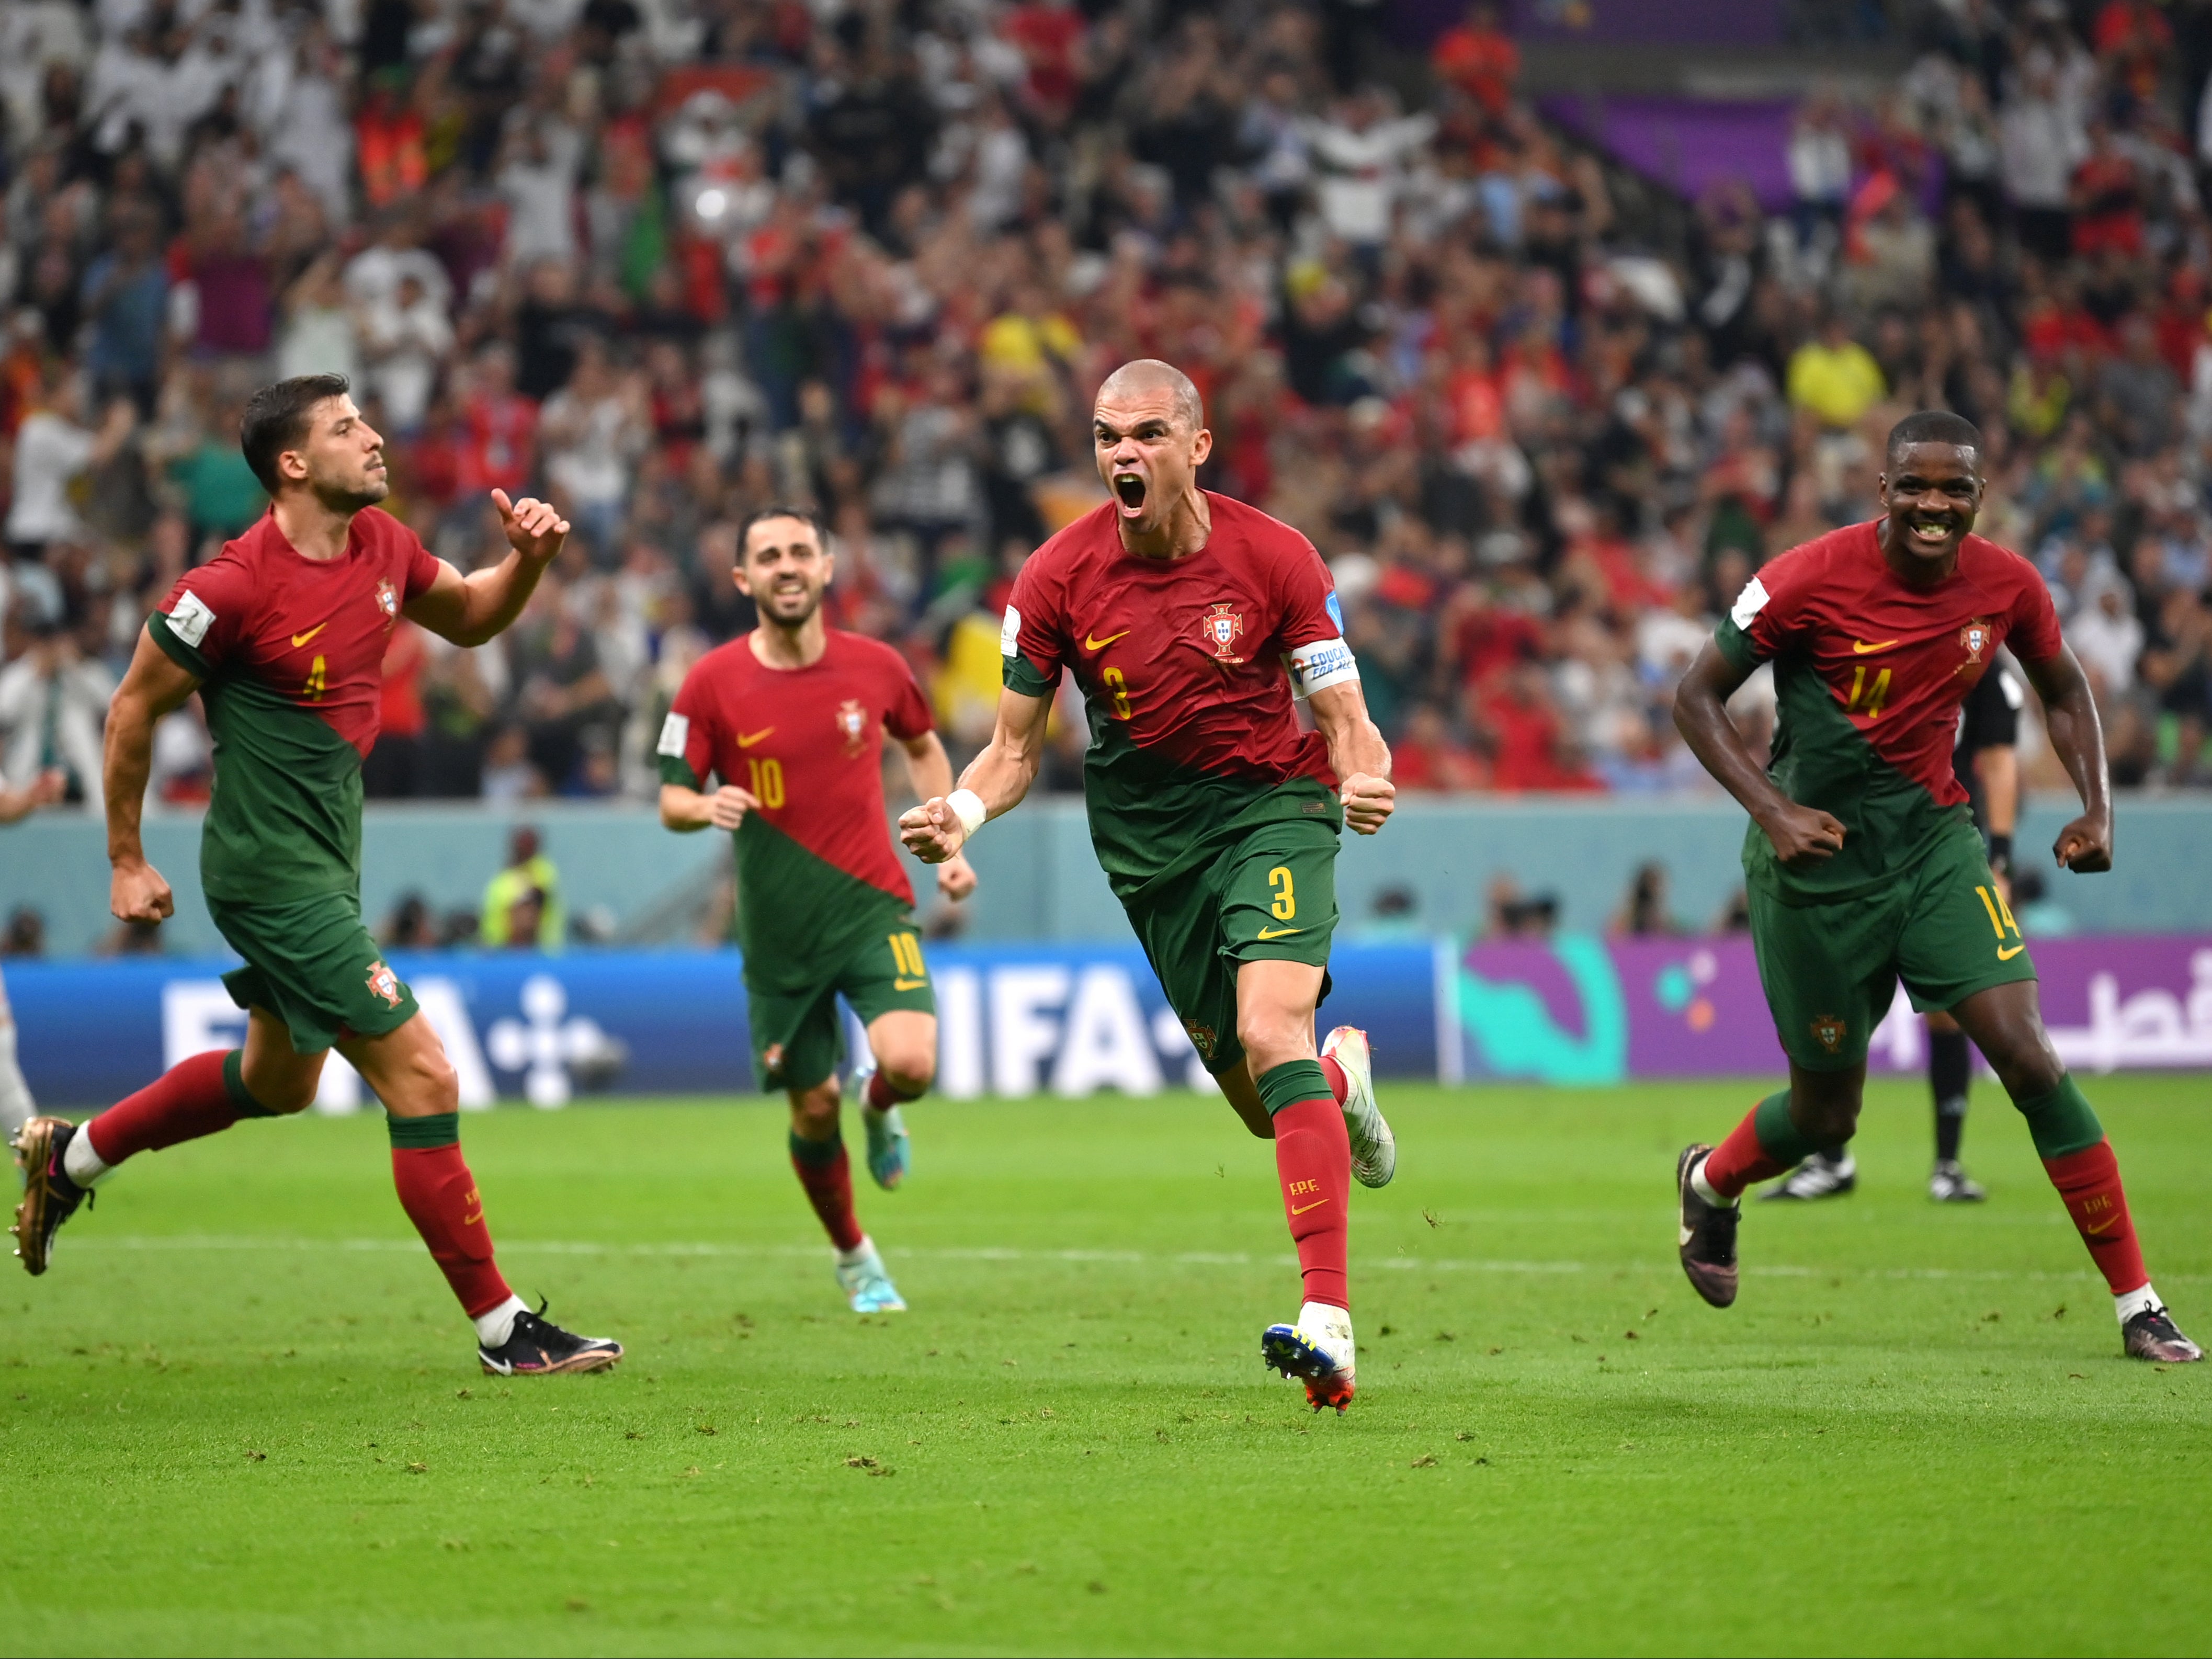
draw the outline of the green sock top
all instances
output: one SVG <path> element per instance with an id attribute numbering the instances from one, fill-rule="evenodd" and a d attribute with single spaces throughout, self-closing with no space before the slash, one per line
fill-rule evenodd
<path id="1" fill-rule="evenodd" d="M 1314 1099 L 1334 1101 L 1333 1093 L 1317 1060 L 1307 1059 L 1285 1062 L 1267 1071 L 1256 1080 L 1260 1097 L 1271 1116 L 1294 1103 Z"/>

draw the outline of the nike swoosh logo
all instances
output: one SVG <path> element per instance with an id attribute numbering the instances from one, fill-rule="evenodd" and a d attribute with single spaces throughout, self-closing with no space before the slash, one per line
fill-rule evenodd
<path id="1" fill-rule="evenodd" d="M 2115 1216 L 2105 1223 L 2094 1226 L 2084 1226 L 2080 1229 L 2085 1235 L 2094 1236 L 2100 1235 L 2118 1224 L 2119 1218 Z"/>
<path id="2" fill-rule="evenodd" d="M 1302 933 L 1304 929 L 1300 928 L 1281 929 L 1273 929 L 1262 927 L 1257 933 L 1256 939 L 1260 941 L 1267 941 Z"/>
<path id="3" fill-rule="evenodd" d="M 926 978 L 912 979 L 896 978 L 894 982 L 895 992 L 905 992 L 925 988 L 929 984 Z"/>
<path id="4" fill-rule="evenodd" d="M 295 649 L 303 647 L 330 625 L 327 622 L 303 633 L 294 634 L 291 637 L 291 644 Z"/>
<path id="5" fill-rule="evenodd" d="M 1102 640 L 1086 635 L 1084 645 L 1087 651 L 1097 651 L 1127 635 L 1131 630 L 1127 629 Z"/>
<path id="6" fill-rule="evenodd" d="M 1852 642 L 1853 653 L 1863 655 L 1886 650 L 1900 642 L 1895 639 L 1885 641 L 1869 643 L 1854 639 Z"/>
<path id="7" fill-rule="evenodd" d="M 1293 1217 L 1305 1213 L 1330 1201 L 1327 1197 L 1304 1206 L 1295 1206 L 1290 1211 Z"/>
<path id="8" fill-rule="evenodd" d="M 2025 950 L 2023 944 L 2008 947 L 1998 946 L 1996 952 L 1999 961 L 2008 961 Z"/>
<path id="9" fill-rule="evenodd" d="M 771 726 L 751 734 L 739 734 L 735 740 L 741 750 L 751 747 L 772 734 L 775 728 Z"/>

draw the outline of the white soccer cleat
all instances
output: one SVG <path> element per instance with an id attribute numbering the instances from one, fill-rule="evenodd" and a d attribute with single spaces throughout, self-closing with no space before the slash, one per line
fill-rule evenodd
<path id="1" fill-rule="evenodd" d="M 906 1305 L 897 1291 L 872 1239 L 865 1237 L 851 1255 L 838 1251 L 836 1260 L 836 1277 L 854 1313 L 863 1314 L 906 1310 Z"/>
<path id="2" fill-rule="evenodd" d="M 1380 1112 L 1375 1098 L 1370 1042 L 1364 1031 L 1348 1025 L 1335 1028 L 1327 1036 L 1321 1050 L 1322 1057 L 1334 1058 L 1343 1070 L 1349 1087 L 1341 1107 L 1350 1142 L 1352 1174 L 1362 1185 L 1374 1189 L 1389 1184 L 1395 1174 L 1396 1152 L 1394 1134 Z"/>
<path id="3" fill-rule="evenodd" d="M 1262 1334 L 1262 1362 L 1287 1377 L 1297 1377 L 1305 1382 L 1309 1403 L 1316 1413 L 1329 1406 L 1342 1415 L 1356 1394 L 1356 1345 L 1348 1311 L 1326 1304 L 1310 1301 L 1303 1305 L 1296 1325 L 1271 1325 Z"/>

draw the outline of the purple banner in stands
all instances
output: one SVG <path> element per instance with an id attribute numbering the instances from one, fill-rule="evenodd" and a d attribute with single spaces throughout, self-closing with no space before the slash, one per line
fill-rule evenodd
<path id="1" fill-rule="evenodd" d="M 1526 40 L 1667 46 L 1776 46 L 1784 43 L 1782 0 L 1516 0 L 1507 9 L 1513 32 Z"/>
<path id="2" fill-rule="evenodd" d="M 1785 155 L 1796 104 L 1785 100 L 1707 100 L 1682 95 L 1554 95 L 1540 100 L 1543 113 L 1662 186 L 1692 201 L 1717 185 L 1738 182 L 1748 186 L 1764 211 L 1785 211 L 1793 200 Z"/>
<path id="3" fill-rule="evenodd" d="M 1602 1084 L 1633 1078 L 1776 1076 L 1786 1070 L 1747 939 L 1609 941 L 1565 935 L 1546 943 L 1475 945 L 1461 957 L 1448 1030 L 1455 1031 L 1457 1073 L 1467 1079 L 1522 1079 L 1567 1084 Z M 2062 1057 L 2080 1072 L 2212 1067 L 2212 935 L 2041 939 L 2033 944 L 2045 1018 Z M 1869 1065 L 1875 1073 L 1914 1073 L 1926 1063 L 1925 1027 L 1900 991 L 1874 1037 Z"/>

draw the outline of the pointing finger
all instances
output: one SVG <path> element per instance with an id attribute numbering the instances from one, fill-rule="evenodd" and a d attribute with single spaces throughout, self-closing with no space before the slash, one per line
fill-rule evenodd
<path id="1" fill-rule="evenodd" d="M 490 493 L 490 498 L 504 521 L 511 522 L 514 516 L 513 504 L 504 490 L 495 488 Z"/>

